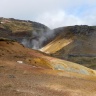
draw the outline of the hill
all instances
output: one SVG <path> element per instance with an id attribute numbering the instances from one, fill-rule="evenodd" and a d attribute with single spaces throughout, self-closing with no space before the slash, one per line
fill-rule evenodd
<path id="1" fill-rule="evenodd" d="M 63 60 L 58 59 L 53 57 L 51 57 L 44 53 L 31 49 L 27 48 L 15 41 L 13 41 L 9 39 L 1 38 L 0 41 L 0 96 L 11 96 L 9 95 L 18 96 L 16 95 L 21 96 L 27 95 L 30 96 L 50 96 L 48 95 L 59 96 L 95 96 L 96 92 L 96 71 L 82 66 L 75 63 L 70 62 Z"/>
<path id="2" fill-rule="evenodd" d="M 79 25 L 73 26 L 63 27 L 52 30 L 46 26 L 37 22 L 35 22 L 27 20 L 20 20 L 12 18 L 0 18 L 0 37 L 7 38 L 12 39 L 10 40 L 15 40 L 22 44 L 26 47 L 35 49 L 39 49 L 43 52 L 50 54 L 51 56 L 59 58 L 65 60 L 71 61 L 85 66 L 91 68 L 96 69 L 96 42 L 95 36 L 96 38 L 96 26 L 89 26 L 85 25 L 77 26 Z"/>
<path id="3" fill-rule="evenodd" d="M 52 56 L 66 60 L 78 63 L 85 66 L 95 69 L 96 69 L 96 27 L 94 26 L 80 25 L 82 26 L 75 25 L 77 26 L 71 26 L 58 28 L 54 30 L 57 34 L 58 33 L 60 34 L 51 42 L 44 47 L 40 49 L 42 51 L 51 55 Z"/>
<path id="4" fill-rule="evenodd" d="M 44 37 L 43 34 L 47 34 L 46 33 L 51 31 L 48 27 L 40 23 L 28 20 L 20 20 L 12 18 L 5 18 L 1 17 L 0 20 L 0 37 L 7 38 L 18 41 L 18 42 L 23 44 L 25 46 L 31 48 L 37 47 L 37 49 L 42 47 L 42 46 L 46 44 L 46 42 L 48 43 Z M 44 38 L 44 43 L 40 42 L 40 39 L 42 42 L 41 37 Z M 36 44 L 37 43 L 39 44 Z"/>
<path id="5" fill-rule="evenodd" d="M 91 74 L 95 75 L 95 73 L 94 73 L 95 71 L 92 71 L 92 70 L 77 64 L 73 63 L 63 60 L 58 59 L 53 57 L 51 57 L 45 54 L 38 51 L 26 48 L 22 45 L 21 46 L 18 42 L 9 40 L 10 39 L 0 39 L 0 58 L 3 62 L 4 58 L 6 61 L 7 59 L 11 61 L 12 60 L 14 60 L 16 62 L 20 61 L 25 62 L 32 65 L 39 67 L 41 67 L 57 70 L 61 70 L 73 72 L 84 74 L 89 75 L 87 74 Z"/>

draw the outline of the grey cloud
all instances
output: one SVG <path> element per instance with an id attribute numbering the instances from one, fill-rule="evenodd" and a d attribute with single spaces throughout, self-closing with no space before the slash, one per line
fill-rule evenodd
<path id="1" fill-rule="evenodd" d="M 61 27 L 62 26 L 75 25 L 77 24 L 78 25 L 83 23 L 83 21 L 79 18 L 73 15 L 70 15 L 63 11 L 59 11 L 55 13 L 46 13 L 41 16 L 37 18 L 37 21 L 41 21 L 40 22 L 45 24 L 51 28 Z"/>
<path id="2" fill-rule="evenodd" d="M 45 24 L 52 28 L 60 26 L 64 26 L 78 24 L 87 24 L 87 23 L 91 25 L 96 23 L 95 22 L 96 14 L 94 14 L 96 10 L 96 0 L 1 0 L 0 3 L 0 16 L 3 17 L 7 17 L 21 19 L 37 21 Z M 79 12 L 82 14 L 82 17 L 78 16 L 78 14 L 76 15 L 74 15 L 72 11 L 75 11 L 74 10 L 75 8 L 78 9 L 78 7 L 84 7 L 82 6 L 87 6 L 88 9 L 83 12 Z M 68 13 L 67 10 L 71 10 L 71 13 L 70 11 L 68 15 Z M 93 19 L 93 23 L 92 21 Z M 89 19 L 91 20 L 88 20 Z"/>

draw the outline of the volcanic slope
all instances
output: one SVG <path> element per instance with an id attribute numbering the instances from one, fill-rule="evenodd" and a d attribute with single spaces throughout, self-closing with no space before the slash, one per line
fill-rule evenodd
<path id="1" fill-rule="evenodd" d="M 63 59 L 74 62 L 78 63 L 91 68 L 96 69 L 96 28 L 95 26 L 91 26 L 83 25 L 79 26 L 75 25 L 77 26 L 73 26 L 58 28 L 54 30 L 59 32 L 58 33 L 60 32 L 60 34 L 51 42 L 44 47 L 40 49 L 43 53 L 44 52 L 48 54 L 51 54 L 52 56 L 57 57 L 61 59 Z"/>
<path id="2" fill-rule="evenodd" d="M 25 46 L 31 48 L 35 45 L 32 45 L 32 41 L 39 41 L 37 40 L 41 37 L 40 36 L 44 37 L 42 36 L 43 32 L 44 34 L 51 31 L 48 27 L 40 23 L 28 20 L 20 20 L 12 18 L 2 18 L 4 17 L 0 18 L 0 37 L 7 38 L 14 40 L 16 40 L 21 43 Z M 47 42 L 45 43 L 44 41 L 44 45 L 47 43 L 49 42 Z M 41 47 L 40 45 L 39 47 Z M 43 44 L 42 45 L 43 47 Z"/>
<path id="3" fill-rule="evenodd" d="M 51 57 L 41 52 L 27 48 L 17 42 L 7 39 L 1 38 L 0 41 L 0 96 L 11 96 L 9 95 L 16 96 L 41 96 L 65 96 L 95 96 L 96 94 L 96 71 L 93 70 L 82 66 L 77 64 Z"/>

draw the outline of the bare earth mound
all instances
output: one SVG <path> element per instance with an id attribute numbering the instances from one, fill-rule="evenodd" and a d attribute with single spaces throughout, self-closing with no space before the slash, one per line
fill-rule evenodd
<path id="1" fill-rule="evenodd" d="M 26 48 L 18 43 L 14 41 L 4 39 L 0 39 L 0 96 L 96 96 L 96 71 L 95 71 L 79 65 L 75 63 L 73 63 L 55 58 L 49 56 L 45 54 L 38 51 L 33 50 Z"/>

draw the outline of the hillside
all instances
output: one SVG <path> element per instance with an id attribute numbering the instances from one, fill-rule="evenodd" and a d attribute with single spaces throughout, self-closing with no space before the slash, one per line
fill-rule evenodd
<path id="1" fill-rule="evenodd" d="M 59 28 L 55 29 L 55 32 L 60 33 L 55 39 L 44 47 L 40 49 L 41 51 L 51 55 L 52 56 L 63 59 L 70 61 L 75 62 L 80 64 L 91 68 L 96 69 L 96 27 L 94 26 L 80 25 L 82 26 L 72 26 Z"/>
<path id="2" fill-rule="evenodd" d="M 34 49 L 39 49 L 43 52 L 50 54 L 51 56 L 59 58 L 65 60 L 71 61 L 85 66 L 91 68 L 96 69 L 96 42 L 96 26 L 89 26 L 85 25 L 77 26 L 79 25 L 73 26 L 63 27 L 52 30 L 50 29 L 46 26 L 37 22 L 35 22 L 27 20 L 20 20 L 12 18 L 0 18 L 0 37 L 7 38 L 12 39 L 10 40 L 15 40 L 22 44 L 26 47 Z"/>
<path id="3" fill-rule="evenodd" d="M 35 66 L 47 68 L 57 70 L 61 70 L 79 73 L 89 75 L 87 74 L 91 74 L 95 75 L 95 73 L 94 73 L 95 71 L 92 71 L 92 70 L 82 66 L 78 64 L 73 63 L 63 60 L 62 60 L 45 55 L 47 54 L 41 53 L 38 51 L 37 51 L 30 49 L 26 48 L 22 45 L 21 45 L 15 41 L 13 41 L 6 39 L 0 39 L 0 59 L 2 60 L 6 59 L 5 60 L 7 59 L 11 61 L 12 60 L 16 61 L 14 62 L 20 61 L 25 62 L 27 63 Z"/>
<path id="4" fill-rule="evenodd" d="M 22 20 L 11 18 L 5 18 L 1 17 L 0 20 L 0 28 L 4 30 L 9 31 L 12 33 L 18 33 L 19 34 L 21 32 L 28 32 L 32 31 L 30 32 L 35 31 L 44 30 L 45 31 L 50 28 L 48 28 L 48 27 L 44 25 L 37 22 L 32 21 L 28 20 Z"/>
<path id="5" fill-rule="evenodd" d="M 47 54 L 31 49 L 27 48 L 15 41 L 13 41 L 9 39 L 1 38 L 0 41 L 0 96 L 11 96 L 9 95 L 18 96 L 25 96 L 23 95 L 32 96 L 50 96 L 48 95 L 57 96 L 95 96 L 96 92 L 96 71 L 74 63 L 63 60 L 48 56 Z"/>
<path id="6" fill-rule="evenodd" d="M 25 46 L 31 48 L 32 48 L 36 45 L 34 43 L 35 41 L 38 42 L 38 39 L 42 37 L 41 36 L 42 34 L 46 34 L 46 33 L 51 31 L 48 27 L 40 23 L 28 20 L 20 20 L 12 18 L 5 18 L 1 17 L 0 20 L 0 37 L 8 38 L 14 40 L 16 40 L 21 43 Z M 39 46 L 40 48 L 47 43 L 45 42 L 41 45 L 38 44 L 38 48 Z"/>

